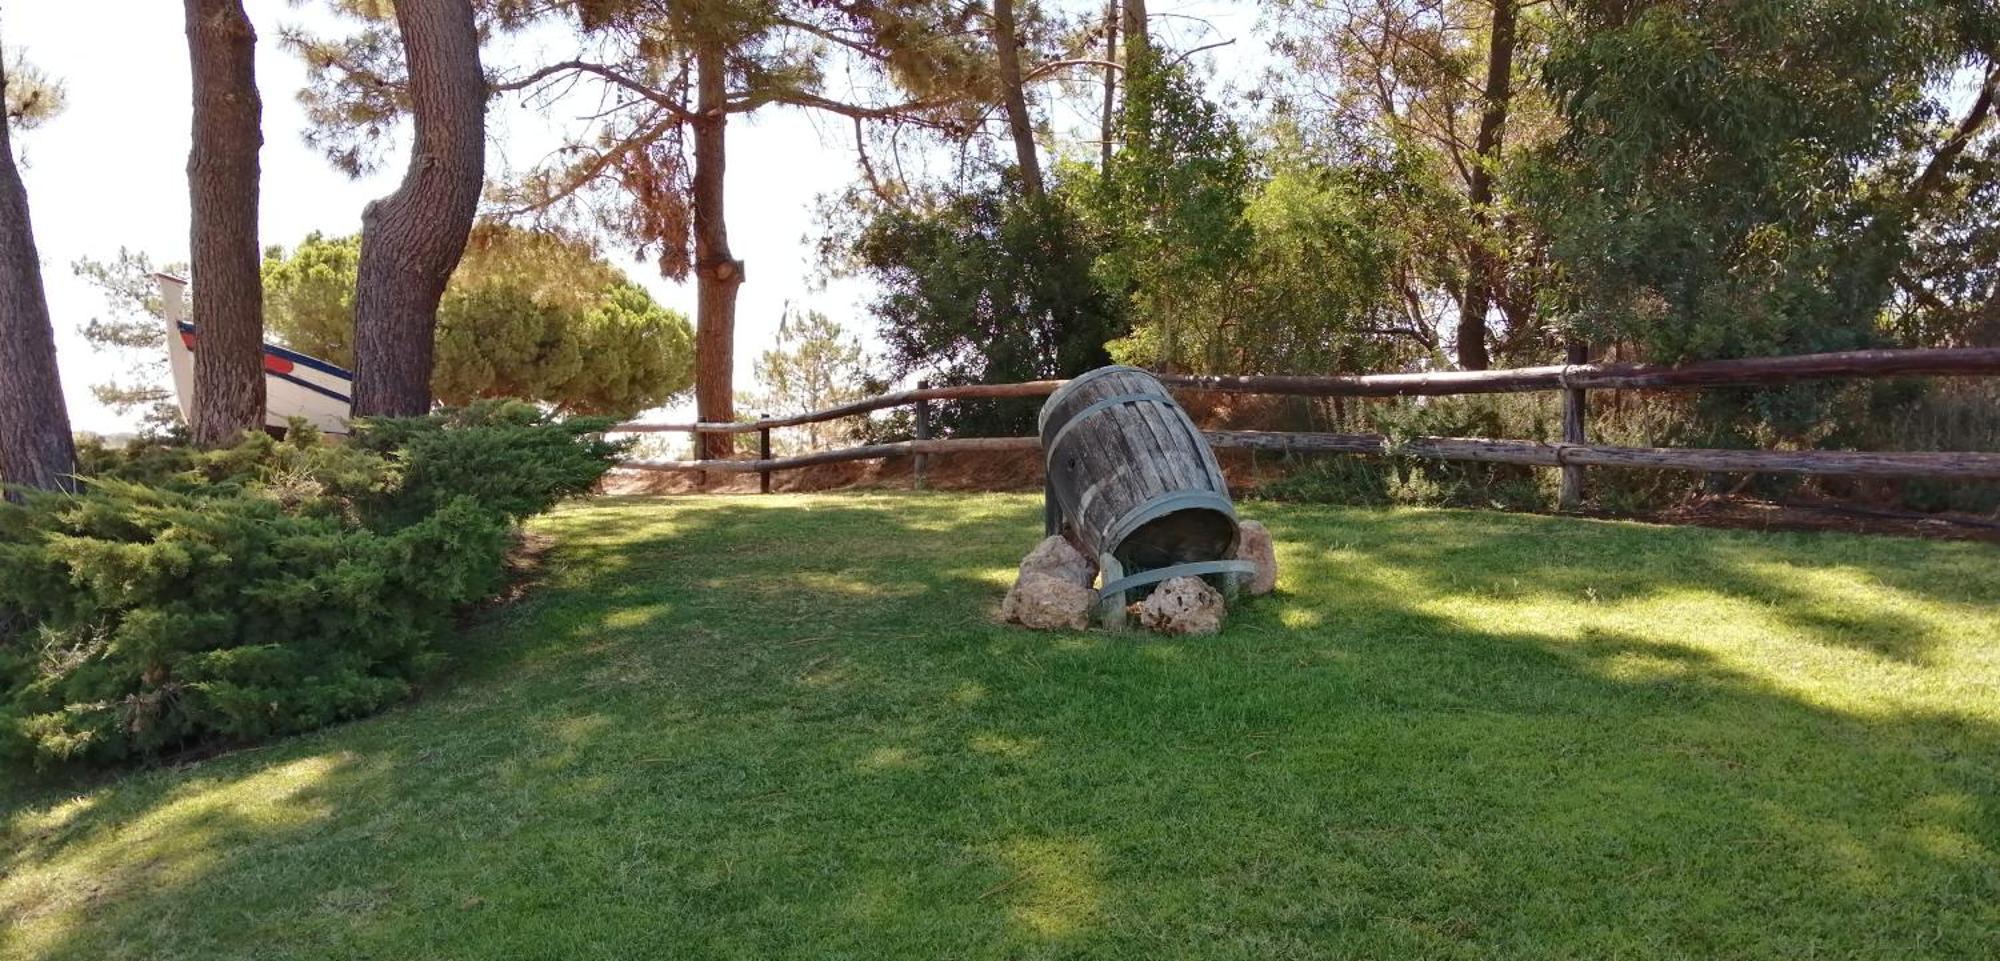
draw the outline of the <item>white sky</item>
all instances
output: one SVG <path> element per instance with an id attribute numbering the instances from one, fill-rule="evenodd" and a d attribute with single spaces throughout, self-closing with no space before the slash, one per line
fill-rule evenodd
<path id="1" fill-rule="evenodd" d="M 73 428 L 104 433 L 130 429 L 130 424 L 96 402 L 87 388 L 125 372 L 117 355 L 95 353 L 80 335 L 85 323 L 107 311 L 102 298 L 70 270 L 77 257 L 111 258 L 121 246 L 145 252 L 161 264 L 186 261 L 189 205 L 184 168 L 189 147 L 190 83 L 181 4 L 158 0 L 8 0 L 0 11 L 0 39 L 66 85 L 67 110 L 44 126 L 16 137 L 57 338 L 59 360 Z M 753 116 L 732 118 L 728 148 L 728 218 L 732 249 L 748 266 L 738 305 L 736 375 L 738 389 L 751 388 L 751 360 L 771 343 L 786 304 L 823 310 L 855 333 L 871 333 L 872 323 L 862 309 L 868 287 L 854 281 L 811 292 L 816 198 L 845 188 L 855 176 L 849 123 L 819 119 L 802 110 L 768 108 Z M 375 175 L 351 181 L 300 140 L 307 123 L 294 95 L 304 82 L 303 66 L 276 45 L 281 24 L 304 24 L 323 34 L 343 29 L 313 8 L 275 0 L 246 0 L 259 36 L 257 72 L 264 109 L 259 243 L 293 245 L 313 230 L 339 235 L 358 231 L 364 204 L 395 189 L 408 155 L 401 150 Z M 1244 64 L 1263 61 L 1263 44 L 1253 36 L 1254 10 L 1208 3 L 1156 4 L 1152 13 L 1192 45 L 1235 35 L 1237 43 L 1216 56 Z M 489 175 L 503 163 L 526 167 L 554 145 L 552 125 L 510 97 L 491 106 Z M 663 281 L 652 267 L 606 250 L 663 303 L 694 317 L 694 288 Z M 1199 12 L 1221 31 L 1192 31 L 1179 16 Z"/>

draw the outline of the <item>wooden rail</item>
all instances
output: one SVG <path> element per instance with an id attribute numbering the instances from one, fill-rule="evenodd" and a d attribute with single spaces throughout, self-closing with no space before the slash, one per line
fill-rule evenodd
<path id="1" fill-rule="evenodd" d="M 1787 451 L 1621 447 L 1587 444 L 1584 431 L 1587 389 L 1693 389 L 1734 386 L 1763 386 L 1809 379 L 1912 376 L 1971 376 L 2000 374 L 2000 348 L 1873 350 L 1703 362 L 1679 366 L 1589 363 L 1581 345 L 1570 346 L 1566 364 L 1503 370 L 1324 376 L 1161 376 L 1161 380 L 1175 389 L 1327 397 L 1432 396 L 1558 390 L 1563 394 L 1563 442 L 1420 437 L 1394 442 L 1382 435 L 1297 432 L 1209 431 L 1204 433 L 1217 448 L 1396 456 L 1556 467 L 1563 471 L 1561 504 L 1574 508 L 1583 500 L 1582 468 L 1592 466 L 1723 472 L 1905 476 L 1975 479 L 2000 477 L 2000 453 Z M 760 457 L 754 460 L 639 460 L 620 465 L 639 470 L 759 473 L 766 492 L 773 471 L 896 456 L 914 456 L 919 487 L 930 455 L 962 452 L 1038 449 L 1036 437 L 932 439 L 930 419 L 933 401 L 1041 397 L 1057 391 L 1066 381 L 1052 380 L 1009 384 L 919 388 L 880 395 L 817 411 L 740 423 L 620 424 L 614 433 L 687 432 L 698 442 L 705 433 L 760 433 Z M 906 404 L 915 405 L 914 441 L 859 446 L 784 458 L 770 457 L 769 431 L 852 416 Z"/>
<path id="2" fill-rule="evenodd" d="M 1160 379 L 1171 387 L 1188 390 L 1332 397 L 1436 396 L 1569 389 L 1691 389 L 1730 386 L 1765 386 L 1799 380 L 1856 377 L 1928 376 L 1975 376 L 2000 374 L 2000 348 L 1942 348 L 1938 349 L 1856 351 L 1703 362 L 1679 366 L 1581 363 L 1484 371 L 1450 371 L 1398 374 L 1312 376 L 1274 375 L 1219 376 L 1163 375 Z M 1050 395 L 1067 381 L 1047 380 L 1013 384 L 928 387 L 885 394 L 817 411 L 747 422 L 658 424 L 636 422 L 617 425 L 614 432 L 740 433 L 819 422 L 922 401 L 1033 397 Z"/>
<path id="3" fill-rule="evenodd" d="M 1203 431 L 1214 448 L 1306 453 L 1329 453 L 1513 464 L 1544 467 L 1614 467 L 1726 472 L 1883 476 L 1918 476 L 1973 479 L 2000 478 L 2000 453 L 1954 452 L 1860 452 L 1821 450 L 1790 451 L 1631 447 L 1474 438 L 1414 437 L 1397 442 L 1382 434 L 1242 431 Z M 759 474 L 836 463 L 901 456 L 1040 449 L 1038 436 L 936 439 L 865 445 L 790 457 L 729 460 L 634 460 L 619 465 L 629 469 L 661 471 L 706 471 Z"/>

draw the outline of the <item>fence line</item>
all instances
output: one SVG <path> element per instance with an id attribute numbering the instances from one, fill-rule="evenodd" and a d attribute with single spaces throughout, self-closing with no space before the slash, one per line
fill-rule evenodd
<path id="1" fill-rule="evenodd" d="M 1495 370 L 1356 375 L 1248 375 L 1236 376 L 1158 375 L 1170 387 L 1186 390 L 1334 397 L 1432 396 L 1584 389 L 1688 389 L 1730 386 L 1764 386 L 1807 379 L 1908 376 L 1975 376 L 2000 374 L 2000 348 L 1937 348 L 1933 349 L 1855 351 L 1702 362 L 1678 366 L 1581 363 Z M 1010 384 L 927 387 L 889 393 L 815 411 L 747 422 L 658 424 L 635 422 L 616 425 L 614 432 L 745 433 L 825 421 L 923 401 L 1032 397 L 1049 395 L 1068 381 L 1045 380 Z"/>
<path id="2" fill-rule="evenodd" d="M 1702 362 L 1678 366 L 1589 363 L 1581 346 L 1571 345 L 1566 364 L 1501 370 L 1329 376 L 1256 375 L 1236 376 L 1164 375 L 1161 380 L 1175 389 L 1327 397 L 1433 396 L 1559 390 L 1563 397 L 1563 442 L 1417 436 L 1396 441 L 1382 435 L 1302 432 L 1205 431 L 1215 448 L 1334 453 L 1519 464 L 1562 469 L 1562 506 L 1575 508 L 1583 499 L 1582 468 L 1590 466 L 1718 472 L 2000 478 L 2000 454 L 1977 452 L 1888 452 L 1748 450 L 1622 447 L 1589 444 L 1585 435 L 1586 394 L 1589 389 L 1692 389 L 1733 386 L 1766 386 L 1808 379 L 1914 376 L 1972 376 L 2000 374 L 2000 348 L 1970 348 L 1856 351 Z M 705 433 L 759 433 L 760 456 L 753 460 L 636 460 L 620 466 L 641 470 L 758 473 L 767 493 L 772 471 L 899 456 L 915 456 L 916 483 L 921 487 L 929 455 L 961 452 L 1039 449 L 1036 437 L 932 439 L 930 418 L 933 401 L 1048 396 L 1067 382 L 1053 380 L 1009 384 L 917 387 L 810 412 L 740 423 L 620 424 L 613 433 L 687 432 L 697 443 Z M 771 458 L 770 430 L 848 417 L 906 404 L 915 406 L 914 440 Z"/>
<path id="3" fill-rule="evenodd" d="M 1413 437 L 1396 441 L 1384 435 L 1306 432 L 1203 431 L 1216 449 L 1241 449 L 1290 453 L 1333 453 L 1570 468 L 1594 466 L 1724 472 L 1884 476 L 1918 476 L 1975 479 L 2000 478 L 2000 453 L 1960 452 L 1861 452 L 1818 450 L 1791 451 L 1632 447 L 1475 438 Z M 639 460 L 623 462 L 622 468 L 657 471 L 706 471 L 761 474 L 828 464 L 901 456 L 1041 449 L 1038 436 L 992 438 L 952 438 L 865 445 L 782 458 L 703 460 Z"/>

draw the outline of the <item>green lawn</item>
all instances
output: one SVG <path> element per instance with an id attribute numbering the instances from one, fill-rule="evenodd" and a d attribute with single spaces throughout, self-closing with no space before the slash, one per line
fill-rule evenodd
<path id="1" fill-rule="evenodd" d="M 2000 951 L 2000 556 L 1992 546 L 1816 535 L 1769 535 L 1489 513 L 1246 506 L 1275 531 L 1285 569 L 1279 595 L 1253 602 L 1215 639 L 1027 633 L 991 621 L 1015 562 L 1039 535 L 1039 500 L 1022 496 L 836 495 L 600 500 L 571 506 L 537 526 L 559 539 L 536 590 L 473 624 L 432 693 L 382 717 L 206 762 L 74 788 L 0 787 L 0 958 L 513 958 L 1042 958 L 1996 958 Z"/>

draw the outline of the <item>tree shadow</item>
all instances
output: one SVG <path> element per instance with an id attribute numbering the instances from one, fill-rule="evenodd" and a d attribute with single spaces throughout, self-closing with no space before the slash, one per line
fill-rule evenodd
<path id="1" fill-rule="evenodd" d="M 1268 509 L 1287 569 L 1282 594 L 1246 605 L 1219 639 L 1028 633 L 993 623 L 992 609 L 1040 527 L 1033 499 L 888 496 L 592 501 L 547 522 L 562 537 L 536 592 L 486 617 L 454 645 L 455 673 L 431 695 L 382 716 L 249 753 L 107 783 L 67 806 L 39 801 L 5 809 L 0 950 L 25 957 L 670 955 L 708 957 L 1220 957 L 1985 956 L 2000 946 L 2000 704 L 1967 664 L 2000 590 L 1990 547 L 1904 542 L 1888 545 L 1465 513 Z"/>

